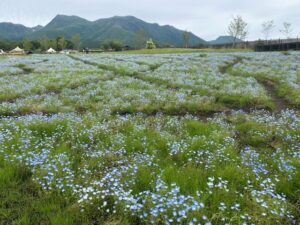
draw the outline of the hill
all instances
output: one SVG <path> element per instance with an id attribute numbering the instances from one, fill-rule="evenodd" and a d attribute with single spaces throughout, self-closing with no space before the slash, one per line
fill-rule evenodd
<path id="1" fill-rule="evenodd" d="M 43 27 L 28 28 L 22 25 L 8 24 L 10 25 L 0 27 L 1 39 L 14 40 L 20 40 L 24 38 L 28 38 L 33 40 L 45 37 L 51 38 L 64 37 L 67 39 L 71 39 L 74 35 L 79 34 L 81 37 L 82 46 L 87 47 L 99 47 L 101 43 L 104 43 L 109 40 L 116 40 L 121 41 L 124 45 L 128 45 L 134 47 L 145 43 L 146 39 L 151 38 L 160 46 L 166 46 L 181 47 L 184 45 L 183 40 L 183 31 L 169 25 L 162 26 L 155 23 L 149 23 L 132 16 L 119 16 L 91 21 L 75 16 L 58 15 L 49 23 Z M 189 32 L 189 45 L 194 46 L 202 44 L 206 44 L 206 41 Z"/>
<path id="2" fill-rule="evenodd" d="M 26 27 L 23 25 L 19 24 L 15 24 L 11 23 L 3 22 L 4 23 L 0 23 L 0 39 L 15 41 L 16 40 L 20 40 L 34 32 L 34 31 L 39 29 L 40 27 L 38 26 L 34 28 L 30 28 Z"/>
<path id="3" fill-rule="evenodd" d="M 213 45 L 217 45 L 230 44 L 234 42 L 234 37 L 232 36 L 219 36 L 216 40 L 210 41 L 209 44 Z M 236 43 L 244 42 L 242 40 L 238 39 L 236 39 Z"/>

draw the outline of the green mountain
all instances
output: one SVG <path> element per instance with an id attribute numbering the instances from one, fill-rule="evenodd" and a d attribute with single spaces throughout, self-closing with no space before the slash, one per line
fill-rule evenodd
<path id="1" fill-rule="evenodd" d="M 0 23 L 0 39 L 16 41 L 14 40 L 20 40 L 29 35 L 35 31 L 35 28 L 39 29 L 39 27 L 31 28 L 29 28 L 19 24 L 8 23 L 4 22 L 5 23 Z"/>
<path id="2" fill-rule="evenodd" d="M 217 45 L 232 44 L 234 41 L 234 37 L 232 36 L 220 36 L 215 40 L 207 42 L 212 45 Z M 239 43 L 244 42 L 242 40 L 238 39 L 236 39 L 236 43 Z"/>
<path id="3" fill-rule="evenodd" d="M 50 38 L 55 38 L 59 36 L 63 36 L 68 39 L 77 34 L 81 35 L 82 46 L 93 47 L 99 47 L 101 43 L 103 43 L 109 40 L 120 40 L 124 45 L 135 46 L 139 39 L 144 38 L 146 39 L 151 38 L 157 43 L 162 46 L 174 46 L 178 47 L 184 45 L 182 36 L 184 31 L 179 30 L 171 26 L 162 26 L 145 22 L 132 16 L 127 16 L 123 17 L 117 16 L 105 19 L 101 19 L 94 21 L 89 21 L 76 16 L 57 15 L 50 23 L 38 31 L 31 34 L 30 39 L 37 39 L 46 36 Z M 206 43 L 205 41 L 191 33 L 190 34 L 190 45 L 192 46 Z M 143 31 L 144 35 L 143 37 L 138 37 L 138 33 Z"/>
<path id="4" fill-rule="evenodd" d="M 181 47 L 184 45 L 183 40 L 183 35 L 184 31 L 180 30 L 168 25 L 162 26 L 145 22 L 133 16 L 125 16 L 123 17 L 119 16 L 91 21 L 75 16 L 57 15 L 50 23 L 43 27 L 28 28 L 21 25 L 10 24 L 10 26 L 4 26 L 5 23 L 0 24 L 0 39 L 15 40 L 20 40 L 24 38 L 28 38 L 33 40 L 45 37 L 51 38 L 64 37 L 67 39 L 71 39 L 75 35 L 79 34 L 81 38 L 82 47 L 97 47 L 109 40 L 116 40 L 121 41 L 124 45 L 128 45 L 134 47 L 138 45 L 138 43 L 145 43 L 146 39 L 152 38 L 159 46 L 168 46 Z M 206 44 L 206 42 L 192 33 L 189 33 L 189 45 L 194 46 L 202 44 Z"/>

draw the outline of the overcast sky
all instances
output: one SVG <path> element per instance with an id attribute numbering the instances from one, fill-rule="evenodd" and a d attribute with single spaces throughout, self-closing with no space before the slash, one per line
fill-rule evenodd
<path id="1" fill-rule="evenodd" d="M 300 35 L 300 0 L 198 0 L 99 0 L 0 0 L 0 22 L 7 22 L 20 23 L 27 26 L 46 25 L 56 14 L 76 15 L 91 20 L 110 17 L 117 15 L 121 16 L 132 15 L 149 22 L 158 23 L 162 25 L 169 24 L 181 29 L 186 29 L 207 40 L 215 39 L 220 35 L 226 34 L 228 25 L 233 15 L 241 15 L 249 25 L 249 40 L 263 37 L 261 33 L 261 23 L 267 20 L 274 20 L 276 27 L 272 35 L 273 38 L 278 38 L 282 35 L 279 32 L 284 21 L 291 23 L 293 28 L 293 36 Z"/>

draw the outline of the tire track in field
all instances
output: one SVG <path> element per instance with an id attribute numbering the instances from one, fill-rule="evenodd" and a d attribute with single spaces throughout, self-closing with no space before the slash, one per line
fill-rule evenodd
<path id="1" fill-rule="evenodd" d="M 82 87 L 80 86 L 85 86 L 90 84 L 92 83 L 99 82 L 103 81 L 103 82 L 115 79 L 115 77 L 108 77 L 104 79 L 103 78 L 99 79 L 94 79 L 86 81 L 82 81 L 73 83 L 70 83 L 56 87 L 50 85 L 45 87 L 47 88 L 43 90 L 39 90 L 31 92 L 25 94 L 21 94 L 16 96 L 4 98 L 0 99 L 0 104 L 5 102 L 12 103 L 16 102 L 17 100 L 25 98 L 32 95 L 40 95 L 53 93 L 55 94 L 59 94 L 65 89 L 69 89 L 73 90 Z"/>
<path id="2" fill-rule="evenodd" d="M 124 76 L 133 78 L 156 85 L 157 86 L 161 86 L 170 90 L 171 91 L 175 91 L 180 89 L 189 90 L 191 91 L 191 94 L 198 94 L 206 96 L 216 96 L 206 92 L 206 90 L 188 85 L 182 84 L 170 83 L 169 81 L 153 77 L 148 76 L 140 72 L 128 72 L 123 69 L 121 69 L 111 66 L 105 64 L 101 64 L 82 59 L 71 55 L 67 55 L 74 60 L 76 60 L 85 63 L 85 64 L 94 66 L 99 68 L 100 69 L 112 72 L 121 77 Z M 158 68 L 149 68 L 150 71 L 157 69 Z"/>
<path id="3" fill-rule="evenodd" d="M 67 55 L 74 60 L 80 61 L 88 65 L 91 65 L 99 68 L 100 69 L 108 71 L 113 72 L 117 75 L 121 76 L 125 76 L 137 79 L 159 86 L 169 89 L 171 91 L 175 91 L 181 89 L 187 90 L 191 91 L 191 95 L 200 95 L 204 96 L 213 97 L 216 99 L 216 104 L 222 104 L 226 109 L 222 110 L 222 112 L 226 112 L 229 110 L 242 110 L 248 113 L 253 108 L 254 108 L 251 102 L 249 102 L 242 106 L 233 106 L 238 104 L 238 102 L 228 100 L 228 99 L 224 98 L 224 94 L 216 94 L 213 90 L 209 92 L 208 90 L 197 87 L 192 87 L 194 86 L 184 84 L 170 83 L 169 81 L 153 77 L 148 76 L 140 72 L 129 72 L 109 65 L 93 62 L 70 55 Z M 246 57 L 236 57 L 234 64 L 232 66 L 238 63 Z M 268 106 L 263 106 L 262 109 L 268 109 Z M 227 69 L 231 68 L 228 66 Z"/>
<path id="4" fill-rule="evenodd" d="M 242 62 L 242 61 L 247 58 L 243 56 L 235 56 L 233 61 L 231 61 L 224 64 L 226 65 L 219 66 L 219 72 L 222 74 L 226 74 L 226 73 L 230 74 L 230 70 L 237 64 Z"/>
<path id="5" fill-rule="evenodd" d="M 286 109 L 290 108 L 290 106 L 288 102 L 283 98 L 279 96 L 278 95 L 276 92 L 276 82 L 273 81 L 268 79 L 262 78 L 257 77 L 257 78 L 254 77 L 257 81 L 259 83 L 263 86 L 268 95 L 272 100 L 275 106 L 274 112 L 279 112 Z"/>
<path id="6" fill-rule="evenodd" d="M 285 99 L 279 96 L 276 92 L 276 87 L 278 84 L 274 81 L 270 79 L 264 78 L 260 76 L 256 76 L 255 74 L 253 75 L 247 75 L 246 77 L 251 77 L 255 79 L 261 86 L 263 86 L 267 94 L 272 100 L 274 104 L 274 109 L 271 109 L 271 111 L 276 112 L 276 113 L 286 109 L 290 108 L 291 106 Z M 234 76 L 238 76 L 236 74 L 232 74 L 231 70 L 232 70 L 235 65 L 242 62 L 246 58 L 242 56 L 236 56 L 234 60 L 231 62 L 226 63 L 224 66 L 219 67 L 219 69 L 220 73 L 225 74 L 229 74 Z M 245 77 L 246 76 L 239 76 L 241 77 Z"/>

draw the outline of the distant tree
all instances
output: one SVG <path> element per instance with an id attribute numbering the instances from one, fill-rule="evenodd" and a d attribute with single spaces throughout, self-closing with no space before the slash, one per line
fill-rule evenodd
<path id="1" fill-rule="evenodd" d="M 56 50 L 58 50 L 57 44 L 57 40 L 49 40 L 49 46 L 47 47 L 50 47 Z"/>
<path id="2" fill-rule="evenodd" d="M 110 45 L 109 42 L 105 41 L 107 42 L 103 42 L 105 43 L 101 44 L 101 48 L 103 48 L 105 50 L 109 50 L 110 49 Z"/>
<path id="3" fill-rule="evenodd" d="M 81 43 L 81 38 L 79 34 L 77 34 L 72 37 L 72 42 L 74 46 L 75 49 L 79 50 Z"/>
<path id="4" fill-rule="evenodd" d="M 123 43 L 121 41 L 113 40 L 114 41 L 110 41 L 110 46 L 113 50 L 117 51 L 121 51 L 123 46 Z"/>
<path id="5" fill-rule="evenodd" d="M 283 29 L 280 30 L 280 31 L 286 38 L 290 38 L 290 36 L 292 32 L 291 24 L 287 22 L 284 22 L 283 25 Z"/>
<path id="6" fill-rule="evenodd" d="M 262 25 L 262 32 L 264 36 L 265 40 L 269 41 L 268 40 L 270 35 L 274 29 L 275 28 L 274 21 L 272 20 L 268 21 L 265 21 Z"/>
<path id="7" fill-rule="evenodd" d="M 12 49 L 16 46 L 20 46 L 22 43 L 11 41 L 4 40 L 0 40 L 0 49 L 5 50 L 3 51 L 8 51 Z"/>
<path id="8" fill-rule="evenodd" d="M 101 46 L 103 49 L 108 50 L 110 49 L 116 51 L 121 51 L 123 46 L 123 43 L 121 41 L 115 40 L 111 40 L 109 41 L 105 41 Z"/>
<path id="9" fill-rule="evenodd" d="M 32 44 L 30 40 L 26 39 L 24 39 L 22 43 L 24 49 L 28 51 L 29 50 L 31 50 L 32 46 Z"/>
<path id="10" fill-rule="evenodd" d="M 134 47 L 138 49 L 143 48 L 145 43 L 147 40 L 147 35 L 148 37 L 147 32 L 143 29 L 141 29 L 135 33 L 135 42 Z"/>
<path id="11" fill-rule="evenodd" d="M 75 49 L 74 43 L 73 42 L 66 39 L 65 42 L 66 40 L 66 47 L 64 48 L 71 49 Z"/>
<path id="12" fill-rule="evenodd" d="M 31 41 L 33 51 L 34 50 L 36 50 L 41 48 L 40 42 L 37 40 L 32 40 L 34 41 Z"/>
<path id="13" fill-rule="evenodd" d="M 155 49 L 156 47 L 156 46 L 152 39 L 150 38 L 146 43 L 146 49 Z"/>
<path id="14" fill-rule="evenodd" d="M 188 31 L 186 31 L 188 30 L 184 31 L 182 36 L 185 49 L 186 48 L 190 47 L 189 46 L 190 35 Z"/>
<path id="15" fill-rule="evenodd" d="M 228 34 L 233 37 L 234 37 L 233 44 L 234 47 L 236 43 L 236 39 L 245 40 L 248 34 L 248 24 L 243 20 L 241 16 L 237 15 L 238 16 L 234 16 L 232 21 L 231 21 L 229 26 L 228 29 Z"/>
<path id="16" fill-rule="evenodd" d="M 64 37 L 60 37 L 58 38 L 57 39 L 57 46 L 58 50 L 62 50 L 66 48 L 67 44 L 67 42 Z"/>
<path id="17" fill-rule="evenodd" d="M 46 51 L 50 46 L 50 40 L 46 37 L 42 37 L 44 38 L 41 38 L 39 42 L 40 42 L 41 49 L 44 51 Z"/>

